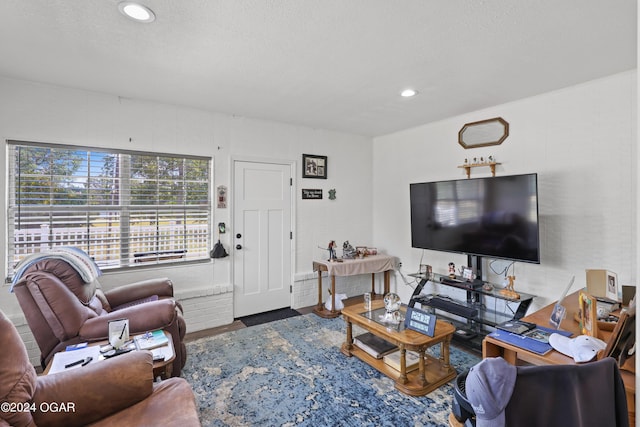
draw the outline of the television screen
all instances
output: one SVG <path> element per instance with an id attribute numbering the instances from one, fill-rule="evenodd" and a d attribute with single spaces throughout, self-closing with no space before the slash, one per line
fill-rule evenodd
<path id="1" fill-rule="evenodd" d="M 537 182 L 537 174 L 518 175 L 432 182 L 410 184 L 411 222 L 412 247 L 426 249 L 459 253 L 535 263 L 540 263 Z"/>

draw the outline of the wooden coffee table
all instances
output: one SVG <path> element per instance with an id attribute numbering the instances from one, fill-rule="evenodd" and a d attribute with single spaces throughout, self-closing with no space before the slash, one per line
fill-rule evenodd
<path id="1" fill-rule="evenodd" d="M 455 378 L 457 374 L 456 370 L 449 364 L 449 347 L 455 328 L 452 324 L 437 319 L 434 336 L 430 337 L 416 331 L 404 329 L 404 325 L 390 326 L 378 321 L 380 312 L 384 313 L 384 302 L 376 299 L 372 304 L 372 311 L 368 312 L 362 303 L 347 306 L 341 311 L 346 323 L 346 340 L 341 349 L 342 353 L 349 357 L 355 356 L 395 381 L 395 388 L 406 394 L 414 396 L 422 396 L 427 394 Z M 379 337 L 398 346 L 400 350 L 401 369 L 399 371 L 386 364 L 383 359 L 377 359 L 353 344 L 353 336 L 352 327 L 353 323 Z M 419 369 L 411 372 L 406 372 L 406 360 L 405 356 L 407 350 L 416 351 L 420 356 Z M 440 343 L 440 357 L 436 358 L 426 353 L 426 349 Z M 404 315 L 404 306 L 402 310 Z"/>

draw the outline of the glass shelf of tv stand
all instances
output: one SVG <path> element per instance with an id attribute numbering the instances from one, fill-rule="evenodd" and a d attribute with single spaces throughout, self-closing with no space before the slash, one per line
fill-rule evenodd
<path id="1" fill-rule="evenodd" d="M 484 282 L 479 281 L 472 283 L 458 277 L 454 279 L 444 275 L 436 274 L 411 274 L 409 275 L 420 280 L 420 284 L 416 288 L 410 304 L 420 303 L 422 309 L 434 313 L 439 317 L 451 322 L 456 328 L 453 338 L 459 344 L 474 350 L 481 351 L 483 338 L 490 332 L 487 327 L 494 327 L 498 324 L 516 318 L 520 318 L 524 316 L 534 296 L 529 294 L 515 291 L 520 295 L 519 299 L 510 298 L 499 292 L 502 288 L 492 285 L 490 289 L 483 288 Z M 427 305 L 427 300 L 435 296 L 447 299 L 447 296 L 430 293 L 429 287 L 425 288 L 431 282 L 435 285 L 451 287 L 466 291 L 466 300 L 461 301 L 457 298 L 448 298 L 452 303 L 477 310 L 477 316 L 463 316 Z M 497 310 L 498 300 L 502 300 L 501 306 L 502 310 Z"/>
<path id="2" fill-rule="evenodd" d="M 475 326 L 485 325 L 493 327 L 500 323 L 513 319 L 516 310 L 510 311 L 511 310 L 500 311 L 486 307 L 492 304 L 462 301 L 451 298 L 449 299 L 452 303 L 477 310 L 477 315 L 472 317 L 468 317 L 452 313 L 448 313 L 446 310 L 432 307 L 428 305 L 428 300 L 433 297 L 438 297 L 443 299 L 447 299 L 446 295 L 432 294 L 423 294 L 422 298 L 416 301 L 422 304 L 422 309 L 427 311 L 431 310 L 438 315 L 445 312 L 444 317 L 465 319 L 464 322 L 460 319 L 459 323 L 466 323 L 468 328 L 472 329 L 468 323 L 470 320 Z M 437 314 L 434 310 L 438 310 Z"/>
<path id="3" fill-rule="evenodd" d="M 426 282 L 430 281 L 434 283 L 448 286 L 503 300 L 514 302 L 523 302 L 530 301 L 536 296 L 516 291 L 520 295 L 519 299 L 510 298 L 499 292 L 502 288 L 494 284 L 490 284 L 489 282 L 482 282 L 479 284 L 472 283 L 463 279 L 458 276 L 454 278 L 444 275 L 433 273 L 428 278 L 427 274 L 421 273 L 413 273 L 408 275 Z M 489 284 L 492 289 L 485 289 L 482 285 Z"/>

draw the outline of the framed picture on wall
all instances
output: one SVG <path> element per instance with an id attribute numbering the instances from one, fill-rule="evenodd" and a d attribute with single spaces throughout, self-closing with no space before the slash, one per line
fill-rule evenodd
<path id="1" fill-rule="evenodd" d="M 302 157 L 303 171 L 302 178 L 310 178 L 327 179 L 327 156 L 314 155 L 308 154 L 303 154 Z"/>

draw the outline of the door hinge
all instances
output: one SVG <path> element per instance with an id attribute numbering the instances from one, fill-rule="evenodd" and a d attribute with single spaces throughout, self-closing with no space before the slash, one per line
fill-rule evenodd
<path id="1" fill-rule="evenodd" d="M 290 285 L 290 293 L 293 293 L 293 287 L 294 286 Z"/>
<path id="2" fill-rule="evenodd" d="M 293 184 L 293 178 L 290 178 L 290 186 L 294 185 Z"/>
<path id="3" fill-rule="evenodd" d="M 293 240 L 293 233 L 294 232 L 290 231 L 290 240 Z"/>

